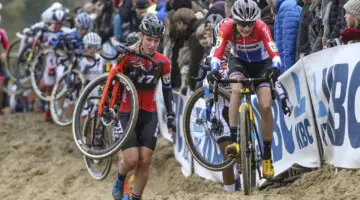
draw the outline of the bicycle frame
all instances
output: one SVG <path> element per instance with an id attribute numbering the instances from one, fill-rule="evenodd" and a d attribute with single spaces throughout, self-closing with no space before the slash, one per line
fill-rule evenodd
<path id="1" fill-rule="evenodd" d="M 123 54 L 117 59 L 121 61 L 117 64 L 117 66 L 110 69 L 108 77 L 104 88 L 103 91 L 99 106 L 98 111 L 98 115 L 101 117 L 103 113 L 103 109 L 108 93 L 108 91 L 110 87 L 110 85 L 113 79 L 116 75 L 118 73 L 123 73 L 123 67 L 126 60 L 126 54 Z M 109 108 L 113 108 L 115 104 L 117 96 L 117 93 L 120 87 L 120 83 L 118 82 L 117 81 L 114 85 L 112 92 L 111 100 L 109 106 Z M 117 115 L 115 115 L 116 120 L 117 119 Z"/>

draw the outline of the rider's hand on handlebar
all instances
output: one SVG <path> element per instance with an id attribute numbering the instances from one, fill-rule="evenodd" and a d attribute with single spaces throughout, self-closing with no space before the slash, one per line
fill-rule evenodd
<path id="1" fill-rule="evenodd" d="M 208 82 L 212 84 L 213 83 L 215 82 L 213 81 L 219 80 L 221 79 L 221 75 L 219 71 L 219 70 L 216 69 L 212 71 L 207 75 Z"/>
<path id="2" fill-rule="evenodd" d="M 275 67 L 270 67 L 272 68 L 268 68 L 266 71 L 266 78 L 271 79 L 275 82 L 276 82 L 278 78 L 281 74 L 281 73 L 279 69 Z"/>

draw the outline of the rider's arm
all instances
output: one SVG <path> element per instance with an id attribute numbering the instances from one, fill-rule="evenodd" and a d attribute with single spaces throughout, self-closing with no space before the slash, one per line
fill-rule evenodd
<path id="1" fill-rule="evenodd" d="M 259 29 L 261 32 L 261 34 L 262 40 L 267 51 L 269 55 L 272 60 L 272 66 L 277 68 L 280 69 L 281 65 L 282 65 L 278 50 L 276 43 L 274 41 L 269 28 L 268 27 L 264 22 L 259 28 Z"/>
<path id="2" fill-rule="evenodd" d="M 210 54 L 214 55 L 213 56 L 210 64 L 211 70 L 212 71 L 216 69 L 220 69 L 221 65 L 221 61 L 223 58 L 226 47 L 228 43 L 228 40 L 231 40 L 232 34 L 232 32 L 233 20 L 229 20 L 226 24 L 222 25 L 219 31 L 215 46 L 212 49 Z"/>
<path id="3" fill-rule="evenodd" d="M 171 77 L 171 72 L 170 61 L 166 58 L 163 68 L 162 73 L 161 79 L 162 81 L 162 89 L 165 106 L 167 111 L 167 115 L 173 115 L 174 117 L 174 113 L 172 107 L 172 96 Z"/>

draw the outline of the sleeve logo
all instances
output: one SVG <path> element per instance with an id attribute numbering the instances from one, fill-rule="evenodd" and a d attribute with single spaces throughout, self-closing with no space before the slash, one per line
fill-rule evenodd
<path id="1" fill-rule="evenodd" d="M 274 43 L 276 42 L 271 41 L 273 42 L 269 42 L 268 44 L 270 48 L 273 52 L 278 52 L 278 49 L 276 44 Z"/>

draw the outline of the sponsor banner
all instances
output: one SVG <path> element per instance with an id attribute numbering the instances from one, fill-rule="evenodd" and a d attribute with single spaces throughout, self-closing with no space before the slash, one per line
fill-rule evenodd
<path id="1" fill-rule="evenodd" d="M 324 151 L 324 158 L 326 162 L 332 164 L 337 167 L 348 168 L 360 168 L 360 96 L 358 91 L 360 84 L 359 73 L 360 75 L 360 60 L 358 53 L 360 50 L 360 43 L 346 45 L 327 49 L 320 52 L 309 55 L 303 59 L 304 67 L 315 113 L 315 117 Z"/>
<path id="2" fill-rule="evenodd" d="M 156 95 L 156 101 L 159 121 L 159 125 L 160 131 L 162 136 L 168 140 L 174 143 L 174 151 L 175 159 L 181 164 L 182 168 L 182 172 L 185 177 L 190 176 L 192 171 L 192 157 L 187 147 L 183 134 L 182 125 L 181 127 L 183 116 L 183 111 L 188 97 L 184 97 L 177 92 L 173 90 L 173 109 L 176 114 L 176 122 L 177 126 L 176 135 L 174 138 L 168 131 L 167 126 L 167 121 L 165 104 L 163 99 L 162 88 L 161 83 L 158 84 Z"/>

